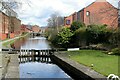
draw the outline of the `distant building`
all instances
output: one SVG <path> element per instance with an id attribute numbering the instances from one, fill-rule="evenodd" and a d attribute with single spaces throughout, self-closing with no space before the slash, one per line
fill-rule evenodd
<path id="1" fill-rule="evenodd" d="M 101 24 L 105 24 L 110 28 L 114 28 L 118 27 L 118 9 L 116 8 L 108 2 L 105 0 L 96 0 L 96 1 L 86 7 L 75 13 L 74 13 L 71 15 L 67 17 L 65 17 L 64 21 L 64 25 L 70 27 L 70 26 L 72 23 L 73 22 L 77 20 L 78 21 L 85 23 L 86 25 L 95 24 L 99 24 L 97 25 Z"/>
<path id="2" fill-rule="evenodd" d="M 35 34 L 36 33 L 40 32 L 40 27 L 38 25 L 34 25 L 33 27 L 32 25 L 32 30 Z"/>
<path id="3" fill-rule="evenodd" d="M 44 27 L 40 27 L 40 33 L 45 33 L 46 29 L 48 28 Z"/>
<path id="4" fill-rule="evenodd" d="M 27 33 L 33 32 L 30 25 L 28 25 L 22 24 L 21 27 L 21 34 L 25 32 L 29 32 Z"/>

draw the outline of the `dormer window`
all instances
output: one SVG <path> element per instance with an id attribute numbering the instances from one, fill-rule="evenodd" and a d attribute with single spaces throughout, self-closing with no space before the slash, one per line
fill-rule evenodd
<path id="1" fill-rule="evenodd" d="M 86 16 L 90 16 L 90 12 L 88 10 L 86 13 Z"/>

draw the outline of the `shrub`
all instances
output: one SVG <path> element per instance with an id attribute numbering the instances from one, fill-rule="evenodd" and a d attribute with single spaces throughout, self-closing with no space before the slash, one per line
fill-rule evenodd
<path id="1" fill-rule="evenodd" d="M 86 44 L 86 37 L 87 39 L 86 31 L 86 27 L 81 27 L 83 28 L 80 28 L 75 31 L 75 36 L 74 34 L 75 38 L 75 39 L 72 40 L 75 41 L 77 46 L 85 46 Z M 76 40 L 77 40 L 77 41 L 76 42 Z"/>
<path id="2" fill-rule="evenodd" d="M 110 37 L 111 33 L 106 27 L 106 25 L 88 25 L 87 30 L 86 28 L 87 34 L 88 39 L 86 39 L 90 42 L 88 43 L 96 43 L 94 44 L 100 43 L 104 43 L 108 42 L 108 38 Z"/>
<path id="3" fill-rule="evenodd" d="M 111 50 L 112 52 L 112 54 L 116 55 L 120 55 L 120 48 L 115 48 Z"/>
<path id="4" fill-rule="evenodd" d="M 115 30 L 112 34 L 109 39 L 109 42 L 113 45 L 117 47 L 120 46 L 120 29 L 116 29 L 118 30 Z"/>
<path id="5" fill-rule="evenodd" d="M 64 28 L 58 33 L 59 41 L 61 44 L 65 44 L 69 43 L 69 40 L 70 42 L 72 35 L 73 37 L 73 34 L 69 28 Z"/>
<path id="6" fill-rule="evenodd" d="M 85 24 L 81 22 L 77 21 L 76 21 L 72 23 L 70 29 L 72 30 L 70 31 L 75 31 L 80 28 L 83 27 L 85 27 Z"/>
<path id="7" fill-rule="evenodd" d="M 58 34 L 54 36 L 54 39 L 53 37 L 51 41 L 54 45 L 59 46 L 61 46 L 66 48 L 67 47 L 68 47 L 71 39 L 73 35 L 73 34 L 69 28 L 64 27 Z"/>

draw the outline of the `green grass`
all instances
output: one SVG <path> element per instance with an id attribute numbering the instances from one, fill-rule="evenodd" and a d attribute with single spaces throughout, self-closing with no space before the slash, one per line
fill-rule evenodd
<path id="1" fill-rule="evenodd" d="M 1 40 L 4 41 L 9 40 L 9 38 L 4 39 L 6 40 Z"/>
<path id="2" fill-rule="evenodd" d="M 10 48 L 8 47 L 16 41 L 14 40 L 10 40 L 12 41 L 8 41 L 2 44 L 2 46 L 7 47 L 5 48 Z"/>
<path id="3" fill-rule="evenodd" d="M 109 74 L 113 74 L 112 73 L 120 76 L 120 74 L 118 72 L 118 64 L 119 66 L 118 61 L 118 56 L 120 59 L 120 56 L 110 55 L 106 54 L 101 51 L 95 50 L 82 50 L 78 51 L 68 51 L 67 53 L 72 56 L 70 58 L 75 61 L 77 61 L 77 62 L 85 65 L 90 67 L 96 71 L 106 76 L 108 76 Z M 92 64 L 95 66 L 91 67 L 91 65 Z"/>
<path id="4" fill-rule="evenodd" d="M 19 38 L 8 41 L 2 44 L 2 46 L 7 47 L 5 48 L 10 48 L 10 45 L 14 43 L 15 41 L 19 39 L 27 36 L 28 35 L 30 34 L 28 33 L 24 33 L 26 34 L 21 34 L 23 35 L 19 36 Z M 7 40 L 9 40 L 8 38 Z"/>

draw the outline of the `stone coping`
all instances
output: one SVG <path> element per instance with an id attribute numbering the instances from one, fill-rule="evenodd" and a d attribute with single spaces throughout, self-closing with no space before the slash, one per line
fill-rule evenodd
<path id="1" fill-rule="evenodd" d="M 71 66 L 81 72 L 94 79 L 95 80 L 99 80 L 101 79 L 104 80 L 102 79 L 106 80 L 107 78 L 101 74 L 95 71 L 88 67 L 78 63 L 68 58 L 70 57 L 67 55 L 66 54 L 67 53 L 55 53 L 54 56 L 58 58 L 62 61 L 64 61 L 67 65 L 68 63 L 70 67 Z M 67 56 L 68 56 L 69 57 L 65 57 Z M 64 66 L 63 65 L 63 67 L 64 67 Z"/>

